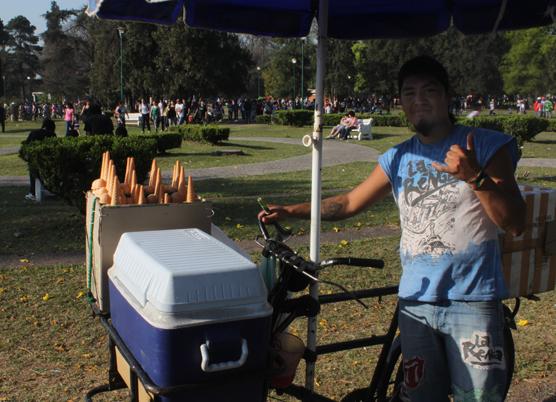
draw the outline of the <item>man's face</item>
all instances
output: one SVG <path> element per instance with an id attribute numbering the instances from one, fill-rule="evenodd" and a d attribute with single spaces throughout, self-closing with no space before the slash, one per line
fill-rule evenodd
<path id="1" fill-rule="evenodd" d="M 431 76 L 423 75 L 408 76 L 402 84 L 401 93 L 401 102 L 403 110 L 408 119 L 415 127 L 418 133 L 427 136 L 437 127 L 449 122 L 449 98 L 443 85 Z"/>

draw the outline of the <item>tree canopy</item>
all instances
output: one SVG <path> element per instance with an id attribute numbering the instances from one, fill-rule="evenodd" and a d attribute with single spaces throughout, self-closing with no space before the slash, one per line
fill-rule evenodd
<path id="1" fill-rule="evenodd" d="M 31 90 L 42 90 L 58 100 L 92 95 L 106 104 L 112 104 L 119 99 L 121 89 L 128 102 L 143 97 L 227 97 L 268 95 L 278 97 L 306 96 L 315 85 L 316 63 L 316 35 L 314 31 L 305 39 L 272 39 L 189 28 L 181 21 L 170 27 L 133 22 L 116 22 L 87 17 L 83 10 L 61 9 L 56 1 L 51 1 L 50 9 L 44 14 L 47 30 L 39 35 L 26 17 L 18 16 L 5 23 L 0 19 L 0 73 L 6 85 L 5 99 L 29 99 Z M 551 66 L 556 58 L 556 37 L 553 26 L 505 33 L 466 36 L 452 28 L 442 34 L 427 38 L 397 40 L 329 41 L 328 62 L 325 84 L 326 95 L 333 97 L 380 95 L 393 95 L 397 93 L 397 73 L 403 62 L 416 55 L 427 54 L 436 57 L 444 64 L 450 75 L 454 93 L 464 95 L 469 92 L 497 96 L 504 94 L 538 95 L 555 92 L 556 70 Z M 120 81 L 120 67 L 124 72 Z"/>

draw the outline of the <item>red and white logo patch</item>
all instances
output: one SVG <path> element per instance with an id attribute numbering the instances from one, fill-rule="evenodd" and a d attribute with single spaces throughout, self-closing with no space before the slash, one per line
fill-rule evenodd
<path id="1" fill-rule="evenodd" d="M 404 383 L 407 389 L 414 389 L 418 387 L 424 377 L 425 361 L 421 358 L 417 356 L 409 359 L 404 359 L 403 363 L 404 377 Z"/>

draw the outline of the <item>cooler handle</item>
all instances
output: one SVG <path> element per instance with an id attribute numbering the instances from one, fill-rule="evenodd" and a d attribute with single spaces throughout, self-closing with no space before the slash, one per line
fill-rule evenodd
<path id="1" fill-rule="evenodd" d="M 209 357 L 209 341 L 207 340 L 205 344 L 200 345 L 200 351 L 202 357 L 201 368 L 204 372 L 215 372 L 233 369 L 243 366 L 247 359 L 248 355 L 248 348 L 247 341 L 242 338 L 241 355 L 239 359 L 235 361 L 231 361 L 218 363 L 210 364 Z"/>

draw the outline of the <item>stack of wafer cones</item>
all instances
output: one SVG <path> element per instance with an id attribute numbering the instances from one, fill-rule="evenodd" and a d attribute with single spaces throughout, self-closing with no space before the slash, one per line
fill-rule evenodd
<path id="1" fill-rule="evenodd" d="M 138 183 L 135 167 L 135 161 L 133 157 L 128 157 L 126 161 L 126 168 L 123 184 L 118 179 L 114 162 L 110 158 L 110 154 L 107 150 L 102 156 L 100 177 L 92 182 L 91 191 L 98 197 L 101 204 L 114 205 L 136 204 L 140 205 L 147 204 L 192 203 L 200 200 L 194 189 L 193 180 L 191 176 L 186 177 L 184 168 L 178 160 L 174 165 L 170 184 L 165 185 L 162 180 L 161 171 L 157 164 L 156 159 L 152 161 L 149 177 L 148 184 L 144 186 Z"/>

